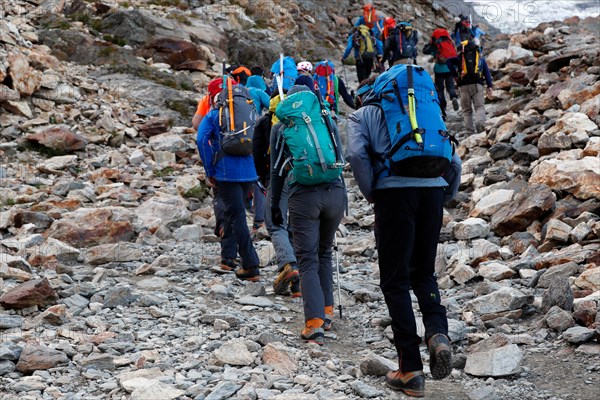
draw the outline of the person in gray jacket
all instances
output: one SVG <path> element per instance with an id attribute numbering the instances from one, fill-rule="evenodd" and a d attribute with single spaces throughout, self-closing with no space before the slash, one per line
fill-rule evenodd
<path id="1" fill-rule="evenodd" d="M 332 324 L 334 299 L 333 288 L 332 250 L 336 231 L 343 216 L 347 201 L 345 187 L 340 177 L 330 182 L 314 185 L 303 185 L 288 178 L 285 161 L 289 152 L 282 136 L 283 129 L 275 124 L 271 136 L 271 216 L 273 225 L 282 225 L 284 221 L 280 203 L 284 184 L 288 188 L 288 197 L 289 219 L 292 231 L 293 246 L 298 262 L 301 289 L 304 309 L 305 328 L 300 335 L 304 340 L 322 345 L 324 341 L 324 331 L 331 329 Z M 303 85 L 295 85 L 288 91 L 288 95 L 304 90 L 308 90 L 312 83 L 308 81 L 308 87 Z M 334 123 L 336 141 L 341 144 L 337 128 Z M 285 156 L 279 157 L 281 150 Z"/>
<path id="2" fill-rule="evenodd" d="M 361 192 L 370 203 L 374 203 L 375 221 L 375 236 L 380 272 L 380 285 L 385 298 L 392 321 L 395 345 L 399 358 L 399 370 L 389 372 L 386 377 L 387 384 L 392 388 L 416 397 L 423 397 L 425 382 L 419 348 L 421 341 L 417 331 L 409 290 L 412 289 L 418 300 L 425 327 L 425 340 L 429 348 L 431 371 L 434 379 L 442 379 L 451 373 L 451 356 L 445 307 L 441 305 L 440 294 L 435 275 L 435 260 L 440 231 L 442 224 L 443 204 L 457 193 L 461 174 L 461 160 L 455 153 L 445 178 L 418 178 L 393 175 L 384 163 L 391 148 L 390 139 L 381 109 L 374 105 L 366 105 L 353 113 L 348 120 L 348 159 Z M 364 104 L 369 104 L 369 99 L 365 98 Z"/>

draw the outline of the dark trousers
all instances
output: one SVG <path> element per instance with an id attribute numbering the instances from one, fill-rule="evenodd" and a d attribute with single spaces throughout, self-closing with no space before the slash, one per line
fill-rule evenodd
<path id="1" fill-rule="evenodd" d="M 222 201 L 222 206 L 224 209 L 224 237 L 221 243 L 222 249 L 222 257 L 227 258 L 235 258 L 238 250 L 241 258 L 243 267 L 248 268 L 258 266 L 260 262 L 256 252 L 253 247 L 247 223 L 244 202 L 246 194 L 253 188 L 253 182 L 229 182 L 217 181 L 217 190 L 219 201 Z M 230 240 L 230 238 L 235 238 L 235 240 Z"/>
<path id="2" fill-rule="evenodd" d="M 357 58 L 356 61 L 356 69 L 358 81 L 359 83 L 366 79 L 368 79 L 370 75 L 373 68 L 374 59 L 363 59 Z"/>
<path id="3" fill-rule="evenodd" d="M 447 73 L 435 73 L 435 84 L 438 96 L 440 103 L 441 109 L 445 112 L 447 104 L 444 92 L 446 88 L 451 100 L 458 97 L 455 89 L 454 80 L 451 73 L 449 72 Z"/>
<path id="4" fill-rule="evenodd" d="M 214 233 L 217 237 L 220 237 L 221 251 L 221 257 L 224 258 L 235 259 L 237 256 L 237 243 L 232 229 L 225 229 L 225 206 L 219 192 L 219 188 L 215 185 L 213 188 L 213 207 L 216 223 Z"/>
<path id="5" fill-rule="evenodd" d="M 442 220 L 444 193 L 444 188 L 395 188 L 376 191 L 374 195 L 375 203 L 375 235 L 379 259 L 380 277 L 380 285 L 391 317 L 395 344 L 399 357 L 399 365 L 402 372 L 422 370 L 423 366 L 419 351 L 421 339 L 418 335 L 409 291 L 411 288 L 417 297 L 425 328 L 425 340 L 438 332 L 447 335 L 448 325 L 445 307 L 441 305 L 440 295 L 435 275 L 435 260 Z"/>
<path id="6" fill-rule="evenodd" d="M 333 289 L 332 250 L 336 231 L 343 216 L 345 204 L 345 189 L 341 186 L 333 186 L 319 185 L 311 187 L 304 187 L 292 192 L 289 198 L 289 209 L 290 221 L 293 234 L 293 246 L 298 262 L 304 310 L 305 321 L 315 318 L 324 319 L 324 307 L 334 305 Z"/>

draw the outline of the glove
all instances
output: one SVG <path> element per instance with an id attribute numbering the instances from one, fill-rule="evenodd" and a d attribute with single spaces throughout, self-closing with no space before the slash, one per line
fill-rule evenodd
<path id="1" fill-rule="evenodd" d="M 271 210 L 271 218 L 273 225 L 277 226 L 281 226 L 283 223 L 283 216 L 280 208 L 278 207 L 272 207 Z"/>

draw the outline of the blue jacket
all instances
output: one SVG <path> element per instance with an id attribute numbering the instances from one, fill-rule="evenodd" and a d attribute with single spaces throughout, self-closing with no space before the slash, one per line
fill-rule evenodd
<path id="1" fill-rule="evenodd" d="M 263 110 L 269 110 L 270 97 L 265 91 L 257 80 L 263 83 L 262 78 L 256 76 L 252 76 L 247 79 L 246 86 L 251 95 L 258 114 L 261 115 Z M 252 78 L 258 78 L 256 79 L 250 79 Z"/>
<path id="2" fill-rule="evenodd" d="M 480 61 L 480 65 L 481 71 L 483 76 L 479 77 L 476 82 L 466 81 L 460 78 L 460 72 L 462 68 L 462 62 L 459 54 L 459 57 L 453 58 L 447 60 L 447 65 L 454 77 L 458 77 L 458 86 L 462 86 L 470 84 L 479 84 L 483 85 L 485 80 L 487 87 L 492 88 L 493 84 L 491 74 L 487 65 L 485 58 L 481 57 Z"/>
<path id="3" fill-rule="evenodd" d="M 381 111 L 377 106 L 367 105 L 357 110 L 351 114 L 348 120 L 348 138 L 347 157 L 360 190 L 367 200 L 372 201 L 374 190 L 407 187 L 446 187 L 446 201 L 457 195 L 462 169 L 461 159 L 455 153 L 451 163 L 451 168 L 446 177 L 448 181 L 441 177 L 435 178 L 421 178 L 397 176 L 391 175 L 390 171 L 383 163 L 391 148 L 391 144 L 386 124 Z"/>
<path id="4" fill-rule="evenodd" d="M 198 129 L 197 142 L 198 151 L 202 160 L 207 177 L 214 177 L 217 181 L 232 182 L 249 182 L 258 180 L 252 156 L 237 156 L 225 154 L 220 152 L 219 139 L 220 132 L 219 119 L 219 110 L 212 110 L 203 119 Z M 214 163 L 215 157 L 219 154 L 223 154 L 219 161 Z"/>
<path id="5" fill-rule="evenodd" d="M 371 31 L 375 37 L 375 38 L 380 39 L 383 31 L 384 25 L 384 17 L 382 16 L 378 16 L 376 21 Z M 354 26 L 367 25 L 365 21 L 364 16 L 361 15 L 355 23 Z"/>
<path id="6" fill-rule="evenodd" d="M 355 59 L 357 60 L 360 58 L 359 49 L 355 47 L 354 48 L 353 41 L 354 34 L 351 34 L 348 38 L 347 46 L 344 53 L 342 57 L 344 59 L 348 57 L 350 53 L 351 50 L 354 49 L 354 53 L 353 54 Z M 383 54 L 383 43 L 379 40 L 375 38 L 374 39 L 375 45 L 375 49 L 378 56 L 382 56 Z"/>
<path id="7" fill-rule="evenodd" d="M 474 38 L 479 38 L 479 40 L 483 36 L 487 34 L 477 26 L 470 28 L 466 31 L 461 32 L 460 28 L 455 28 L 454 32 L 451 35 L 454 40 L 456 47 L 459 48 L 461 47 L 461 42 L 466 39 L 469 39 L 464 37 L 465 35 L 469 35 Z"/>

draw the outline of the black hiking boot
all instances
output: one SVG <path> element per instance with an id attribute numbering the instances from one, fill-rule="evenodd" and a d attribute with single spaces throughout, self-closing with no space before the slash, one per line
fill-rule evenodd
<path id="1" fill-rule="evenodd" d="M 452 368 L 450 344 L 447 336 L 440 334 L 434 334 L 428 341 L 428 346 L 430 357 L 430 367 L 433 378 L 437 380 L 447 377 L 451 372 Z"/>

